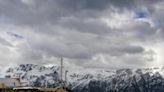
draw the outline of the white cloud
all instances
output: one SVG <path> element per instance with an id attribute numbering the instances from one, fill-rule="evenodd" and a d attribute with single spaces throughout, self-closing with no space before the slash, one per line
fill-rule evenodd
<path id="1" fill-rule="evenodd" d="M 129 25 L 133 22 L 133 18 L 134 16 L 132 12 L 130 11 L 123 11 L 121 12 L 117 11 L 113 12 L 109 11 L 109 16 L 103 17 L 100 19 L 103 21 L 106 23 L 107 23 L 108 26 L 114 29 L 116 28 L 121 29 L 121 28 Z"/>
<path id="2" fill-rule="evenodd" d="M 145 1 L 143 3 L 136 1 L 115 1 L 101 0 L 103 1 L 95 0 L 87 1 L 87 0 L 79 2 L 75 0 L 62 0 L 46 1 L 42 0 L 38 1 L 28 0 L 13 1 L 13 2 L 7 0 L 5 1 L 0 1 L 0 20 L 0 62 L 1 66 L 5 66 L 9 63 L 10 64 L 31 63 L 40 64 L 49 64 L 58 63 L 57 57 L 64 57 L 66 60 L 66 65 L 76 67 L 108 68 L 131 67 L 142 67 L 154 65 L 159 66 L 163 60 L 162 56 L 163 52 L 162 46 L 163 38 L 163 28 L 162 24 L 164 23 L 162 8 L 163 7 L 161 3 L 162 1 L 155 2 L 151 1 Z M 144 18 L 135 18 L 136 11 L 143 11 L 145 8 L 148 13 L 148 16 L 144 16 Z M 156 53 L 158 59 L 152 59 L 149 55 L 149 49 Z M 151 62 L 147 62 L 147 60 L 151 60 Z M 158 44 L 153 46 L 152 44 Z M 73 4 L 69 2 L 73 2 Z"/>

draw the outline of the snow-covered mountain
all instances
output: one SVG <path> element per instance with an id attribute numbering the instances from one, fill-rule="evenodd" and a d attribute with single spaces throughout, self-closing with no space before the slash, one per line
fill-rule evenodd
<path id="1" fill-rule="evenodd" d="M 122 69 L 116 70 L 90 69 L 68 69 L 68 71 L 66 77 L 67 83 L 65 84 L 75 92 L 164 92 L 164 68 L 146 68 L 144 69 Z M 16 67 L 8 69 L 5 74 L 6 77 L 16 77 L 20 76 L 21 80 L 25 85 L 36 86 L 42 86 L 42 87 L 46 86 L 51 87 L 59 85 L 61 85 L 60 74 L 60 67 L 58 66 L 42 66 L 30 64 L 23 64 Z"/>
<path id="2" fill-rule="evenodd" d="M 31 64 L 22 64 L 18 66 L 13 68 L 9 68 L 6 72 L 5 75 L 6 77 L 17 78 L 19 77 L 20 78 L 22 83 L 24 84 L 22 85 L 38 86 L 51 86 L 56 85 L 57 82 L 58 84 L 59 76 L 59 72 L 58 74 L 59 68 L 58 66 L 42 66 Z"/>
<path id="3" fill-rule="evenodd" d="M 78 72 L 80 73 L 73 73 L 69 76 L 72 76 L 75 81 L 71 83 L 72 85 L 72 89 L 76 92 L 164 92 L 164 68 L 146 68 L 144 69 L 128 69 L 110 70 L 85 70 L 84 73 Z"/>

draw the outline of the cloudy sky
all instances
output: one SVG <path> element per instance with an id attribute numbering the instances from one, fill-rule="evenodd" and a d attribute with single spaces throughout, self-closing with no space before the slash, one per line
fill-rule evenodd
<path id="1" fill-rule="evenodd" d="M 60 57 L 64 57 L 64 62 L 66 66 L 72 67 L 95 68 L 114 68 L 131 67 L 129 68 L 144 67 L 161 66 L 164 64 L 163 60 L 164 50 L 164 6 L 164 1 L 160 0 L 0 0 L 0 68 L 4 67 L 9 66 L 25 63 L 42 64 L 59 64 Z"/>

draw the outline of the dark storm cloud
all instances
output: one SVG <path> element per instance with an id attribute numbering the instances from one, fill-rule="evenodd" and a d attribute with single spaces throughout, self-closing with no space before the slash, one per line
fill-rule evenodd
<path id="1" fill-rule="evenodd" d="M 111 27 L 109 27 L 104 23 L 100 21 L 95 19 L 96 20 L 92 20 L 88 21 L 90 20 L 84 20 L 86 21 L 75 18 L 76 19 L 72 18 L 72 19 L 68 19 L 60 22 L 60 23 L 62 26 L 67 28 L 76 30 L 81 32 L 85 32 L 98 34 L 102 34 L 111 33 L 112 35 L 112 32 L 110 28 Z"/>
<path id="2" fill-rule="evenodd" d="M 133 24 L 119 30 L 123 30 L 125 33 L 129 34 L 127 33 L 132 34 L 134 34 L 132 35 L 138 39 L 138 40 L 143 41 L 156 40 L 153 38 L 156 38 L 157 30 L 157 28 L 151 26 L 151 24 L 147 22 L 142 22 L 136 21 L 138 22 L 134 22 Z"/>
<path id="3" fill-rule="evenodd" d="M 93 10 L 103 10 L 109 5 L 110 1 L 111 0 L 100 0 L 102 1 L 98 0 L 57 0 L 57 2 L 59 2 L 62 6 L 63 4 L 63 7 L 70 9 L 75 11 L 88 9 Z"/>
<path id="4" fill-rule="evenodd" d="M 73 10 L 77 11 L 81 10 L 79 11 L 84 10 L 97 10 L 101 11 L 107 8 L 109 9 L 110 5 L 111 6 L 121 9 L 126 8 L 126 9 L 137 8 L 138 6 L 142 5 L 142 4 L 147 6 L 147 5 L 156 3 L 162 0 L 137 0 L 139 1 L 133 0 L 128 1 L 130 0 L 100 0 L 102 1 L 98 0 L 57 0 L 57 2 L 59 2 L 63 7 Z M 140 5 L 138 5 L 139 3 Z"/>
<path id="5" fill-rule="evenodd" d="M 34 3 L 34 5 L 27 5 L 29 4 L 22 1 L 24 0 L 20 1 L 22 0 L 5 0 L 5 2 L 4 0 L 2 4 L 1 2 L 0 8 L 1 16 L 5 16 L 8 21 L 8 22 L 12 22 L 16 24 L 30 25 L 30 26 L 43 24 L 50 23 L 57 23 L 55 22 L 59 19 L 58 18 L 60 19 L 60 17 L 65 16 L 67 16 L 64 14 L 67 14 L 65 10 L 63 10 L 59 7 L 58 6 L 56 2 L 55 4 L 55 0 L 50 1 L 46 1 L 42 0 L 38 2 L 35 1 L 35 0 L 31 3 Z"/>
<path id="6" fill-rule="evenodd" d="M 82 65 L 90 61 L 99 54 L 106 55 L 110 58 L 108 62 L 109 64 L 115 57 L 117 61 L 118 60 L 117 64 L 122 63 L 127 64 L 131 64 L 144 65 L 145 63 L 142 56 L 146 51 L 146 42 L 152 43 L 162 37 L 163 32 L 162 23 L 154 26 L 149 22 L 141 21 L 142 20 L 147 19 L 155 24 L 157 18 L 156 15 L 162 18 L 163 12 L 158 13 L 158 9 L 154 9 L 154 5 L 158 4 L 162 0 L 0 0 L 0 23 L 6 25 L 7 25 L 5 30 L 11 31 L 10 35 L 17 38 L 21 38 L 23 40 L 10 40 L 10 42 L 15 44 L 14 50 L 21 55 L 21 60 L 18 54 L 18 60 L 15 60 L 15 62 L 30 62 L 30 63 L 34 62 L 39 63 L 48 61 L 49 58 L 56 57 L 64 57 L 72 60 L 73 58 L 75 64 Z M 135 13 L 139 11 L 141 14 L 143 10 L 144 11 L 148 12 L 146 16 L 135 17 L 137 16 L 133 14 L 132 18 L 127 17 L 132 13 L 137 14 Z M 0 42 L 3 44 L 10 44 L 5 40 L 0 38 Z M 106 23 L 101 19 L 109 20 L 110 23 Z M 13 29 L 8 29 L 8 25 L 14 26 Z M 125 17 L 120 15 L 125 14 Z M 117 27 L 112 27 L 113 24 Z M 161 29 L 160 32 L 156 30 Z M 16 32 L 11 32 L 14 30 Z M 123 18 L 126 17 L 126 19 Z"/>
<path id="7" fill-rule="evenodd" d="M 84 34 L 80 32 L 76 32 L 76 31 L 72 33 L 67 33 L 66 35 L 57 37 L 54 39 L 48 37 L 42 38 L 41 37 L 39 41 L 35 41 L 34 42 L 30 44 L 32 44 L 32 48 L 37 51 L 41 53 L 45 54 L 51 57 L 54 56 L 60 57 L 61 56 L 68 58 L 75 59 L 90 59 L 96 54 L 102 53 L 107 54 L 113 56 L 122 56 L 126 54 L 139 54 L 144 52 L 144 48 L 140 46 L 135 46 L 127 44 L 117 44 L 111 45 L 110 41 L 109 40 L 111 39 L 101 38 L 97 37 L 97 35 L 85 34 Z"/>
<path id="8" fill-rule="evenodd" d="M 102 12 L 102 11 L 107 9 L 109 10 L 111 9 L 107 7 L 114 6 L 119 9 L 125 8 L 130 9 L 133 7 L 137 6 L 134 0 L 128 1 L 130 0 L 92 0 L 45 0 L 38 0 L 40 1 L 34 0 L 1 0 L 0 7 L 1 16 L 5 16 L 5 17 L 9 23 L 10 22 L 21 24 L 30 25 L 43 24 L 43 25 L 47 23 L 57 23 L 62 17 L 73 16 L 77 16 L 80 18 L 97 16 L 98 17 Z M 144 0 L 146 1 L 141 1 L 140 0 L 141 4 L 145 2 L 149 4 L 149 3 L 151 4 L 155 3 L 154 0 L 148 1 L 150 0 Z M 26 3 L 26 2 L 32 2 L 30 3 Z M 25 2 L 22 1 L 27 1 Z"/>
<path id="9" fill-rule="evenodd" d="M 115 57 L 123 56 L 128 54 L 129 55 L 142 54 L 145 50 L 143 47 L 139 46 L 124 45 L 119 46 L 121 45 L 115 46 L 110 47 L 110 44 L 109 44 L 106 49 L 106 51 L 104 51 L 101 49 L 99 53 L 105 53 L 111 56 L 117 56 Z"/>
<path id="10" fill-rule="evenodd" d="M 120 52 L 124 52 L 129 54 L 133 54 L 140 53 L 144 52 L 144 48 L 140 46 L 125 46 L 127 47 L 117 48 L 120 49 Z"/>

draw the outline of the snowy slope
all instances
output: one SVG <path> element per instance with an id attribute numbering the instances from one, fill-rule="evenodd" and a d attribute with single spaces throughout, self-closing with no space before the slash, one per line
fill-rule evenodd
<path id="1" fill-rule="evenodd" d="M 26 85 L 30 85 L 35 86 L 35 85 L 42 86 L 55 84 L 55 81 L 56 83 L 59 79 L 59 75 L 58 73 L 59 67 L 57 66 L 51 66 L 53 67 L 46 66 L 42 66 L 30 64 L 22 64 L 18 66 L 19 67 L 10 68 L 6 71 L 5 76 L 11 77 L 13 78 L 17 77 L 15 78 L 19 77 L 21 78 L 21 82 L 23 82 L 25 86 Z"/>
<path id="2" fill-rule="evenodd" d="M 103 69 L 73 69 L 69 68 L 66 76 L 67 82 L 67 86 L 76 92 L 110 92 L 116 90 L 114 91 L 123 92 L 164 92 L 164 69 L 163 67 L 161 68 L 155 68 L 135 69 L 121 69 L 117 70 Z M 46 87 L 44 86 L 53 87 L 61 84 L 59 73 L 60 71 L 60 67 L 56 65 L 57 66 L 42 66 L 30 64 L 23 64 L 16 67 L 10 68 L 6 71 L 5 76 L 12 77 L 18 77 L 20 76 L 22 82 L 24 82 L 24 85 L 37 86 Z M 150 91 L 150 90 L 154 90 L 155 91 Z"/>

